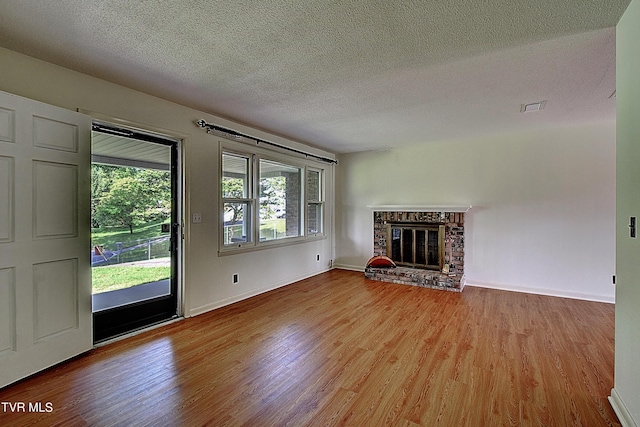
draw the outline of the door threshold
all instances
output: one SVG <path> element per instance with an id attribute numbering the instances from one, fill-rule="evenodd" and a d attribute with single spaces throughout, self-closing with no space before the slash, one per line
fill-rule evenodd
<path id="1" fill-rule="evenodd" d="M 176 316 L 166 320 L 160 321 L 144 327 L 137 329 L 131 331 L 123 334 L 108 338 L 94 343 L 93 348 L 97 348 L 102 347 L 121 340 L 132 337 L 151 330 L 184 320 L 184 317 L 180 316 Z"/>
<path id="2" fill-rule="evenodd" d="M 130 304 L 144 302 L 159 297 L 164 297 L 171 294 L 171 288 L 170 279 L 167 279 L 159 281 L 137 285 L 122 289 L 98 293 L 92 295 L 92 301 L 93 313 L 96 313 L 124 306 Z"/>

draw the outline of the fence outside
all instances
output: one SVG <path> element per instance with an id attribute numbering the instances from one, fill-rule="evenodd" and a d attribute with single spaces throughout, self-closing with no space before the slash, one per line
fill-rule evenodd
<path id="1" fill-rule="evenodd" d="M 101 266 L 110 265 L 161 258 L 165 258 L 170 256 L 170 237 L 165 235 L 156 237 L 119 242 L 113 242 L 103 245 L 92 247 L 92 266 Z"/>

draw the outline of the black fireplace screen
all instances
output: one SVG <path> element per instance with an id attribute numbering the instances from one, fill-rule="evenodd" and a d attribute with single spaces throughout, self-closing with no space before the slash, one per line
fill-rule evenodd
<path id="1" fill-rule="evenodd" d="M 407 224 L 389 224 L 387 227 L 387 255 L 399 265 L 438 270 L 442 269 L 444 261 L 444 225 L 431 224 L 427 225 Z"/>

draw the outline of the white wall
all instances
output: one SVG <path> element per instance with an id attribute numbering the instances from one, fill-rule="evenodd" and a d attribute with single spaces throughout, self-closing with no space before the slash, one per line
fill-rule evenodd
<path id="1" fill-rule="evenodd" d="M 332 257 L 332 238 L 238 255 L 218 257 L 218 206 L 217 197 L 218 179 L 219 139 L 206 133 L 194 125 L 195 120 L 202 119 L 284 145 L 331 157 L 331 154 L 271 135 L 129 89 L 0 48 L 0 90 L 72 110 L 80 109 L 128 121 L 183 138 L 184 146 L 186 218 L 190 218 L 192 212 L 201 212 L 203 220 L 201 224 L 187 224 L 185 250 L 185 316 L 197 314 L 326 270 Z M 333 211 L 332 192 L 327 194 L 327 212 Z M 332 168 L 328 168 L 327 187 L 333 188 Z M 239 284 L 232 284 L 233 273 L 239 273 Z M 320 263 L 315 260 L 318 253 L 321 257 Z M 330 233 L 332 224 L 328 222 Z"/>
<path id="2" fill-rule="evenodd" d="M 372 212 L 366 205 L 472 205 L 465 228 L 465 271 L 467 284 L 612 302 L 614 298 L 612 280 L 615 264 L 615 122 L 607 122 L 576 127 L 425 144 L 386 152 L 370 152 L 341 155 L 336 177 L 336 264 L 350 268 L 362 268 L 373 251 Z"/>
<path id="3" fill-rule="evenodd" d="M 630 238 L 628 229 L 629 217 L 635 216 L 640 219 L 640 77 L 640 46 L 638 42 L 640 38 L 640 0 L 633 0 L 617 26 L 617 64 L 616 68 L 617 116 L 617 183 L 616 276 L 617 274 L 615 325 L 615 385 L 610 398 L 624 426 L 640 425 L 640 246 L 640 237 Z"/>

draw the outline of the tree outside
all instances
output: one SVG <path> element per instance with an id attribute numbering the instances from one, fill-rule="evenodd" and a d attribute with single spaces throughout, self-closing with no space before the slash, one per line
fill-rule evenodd
<path id="1" fill-rule="evenodd" d="M 261 236 L 266 235 L 273 239 L 278 235 L 284 235 L 285 231 L 284 218 L 286 214 L 286 189 L 287 181 L 285 176 L 278 175 L 261 178 L 259 188 L 259 213 L 261 232 Z M 245 234 L 248 229 L 246 222 L 252 218 L 245 218 L 248 211 L 248 203 L 243 201 L 227 202 L 223 204 L 224 209 L 225 235 L 225 244 L 230 243 L 232 239 L 246 240 Z M 246 198 L 246 183 L 244 175 L 236 176 L 223 176 L 222 185 L 223 198 L 236 199 L 241 200 Z"/>
<path id="2" fill-rule="evenodd" d="M 160 225 L 171 218 L 171 176 L 169 171 L 164 171 L 127 167 L 92 164 L 92 197 L 91 201 L 92 221 L 92 263 L 95 267 L 93 277 L 93 294 L 156 281 L 170 277 L 170 267 L 156 264 L 142 267 L 118 263 L 128 263 L 169 256 L 169 236 L 161 234 Z"/>
<path id="3" fill-rule="evenodd" d="M 169 218 L 171 211 L 171 189 L 170 172 L 129 167 L 122 167 L 94 164 L 92 168 L 92 224 L 95 229 L 107 226 L 127 226 L 132 235 L 135 227 L 151 222 Z"/>
<path id="4" fill-rule="evenodd" d="M 286 178 L 283 176 L 272 176 L 274 177 L 262 178 L 260 180 L 260 218 L 263 220 L 269 220 L 279 218 L 285 214 L 286 204 Z"/>

